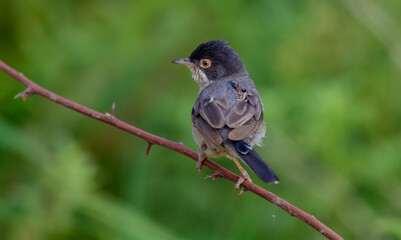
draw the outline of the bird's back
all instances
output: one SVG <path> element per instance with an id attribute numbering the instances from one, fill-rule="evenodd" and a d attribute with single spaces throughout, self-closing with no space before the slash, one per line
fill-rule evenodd
<path id="1" fill-rule="evenodd" d="M 239 76 L 218 80 L 211 83 L 201 91 L 195 104 L 192 113 L 192 120 L 196 122 L 201 118 L 200 127 L 204 126 L 208 136 L 212 135 L 220 141 L 214 143 L 220 143 L 221 139 L 225 142 L 228 139 L 236 141 L 251 138 L 261 125 L 263 125 L 263 134 L 259 134 L 258 142 L 264 135 L 263 115 L 259 95 L 251 79 L 247 76 Z M 216 136 L 217 131 L 220 136 Z M 203 124 L 204 120 L 207 125 Z"/>

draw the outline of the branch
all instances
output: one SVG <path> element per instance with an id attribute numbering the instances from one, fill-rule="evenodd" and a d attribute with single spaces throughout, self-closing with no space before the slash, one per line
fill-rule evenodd
<path id="1" fill-rule="evenodd" d="M 103 114 L 62 97 L 38 85 L 30 80 L 21 73 L 19 73 L 0 60 L 0 68 L 12 77 L 26 86 L 26 90 L 15 97 L 22 97 L 24 101 L 31 96 L 37 94 L 54 102 L 95 119 L 106 123 L 143 139 L 149 143 L 146 153 L 146 157 L 152 145 L 159 145 L 177 152 L 189 157 L 196 161 L 198 160 L 198 154 L 181 143 L 177 143 L 157 136 L 137 128 L 118 119 L 114 115 L 114 103 L 110 113 Z M 287 212 L 292 216 L 297 218 L 314 228 L 328 239 L 338 240 L 343 238 L 325 225 L 313 216 L 307 213 L 272 193 L 249 181 L 245 180 L 242 185 L 244 189 L 253 193 L 263 198 Z M 210 176 L 214 179 L 219 178 L 224 178 L 234 183 L 238 181 L 239 176 L 208 159 L 204 159 L 203 165 L 216 172 Z"/>

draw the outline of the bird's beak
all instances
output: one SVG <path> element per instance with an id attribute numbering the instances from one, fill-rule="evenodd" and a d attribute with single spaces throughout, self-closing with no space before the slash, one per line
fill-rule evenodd
<path id="1" fill-rule="evenodd" d="M 176 59 L 171 61 L 172 63 L 186 65 L 186 66 L 190 66 L 195 65 L 188 59 L 190 58 L 185 58 L 181 59 Z"/>

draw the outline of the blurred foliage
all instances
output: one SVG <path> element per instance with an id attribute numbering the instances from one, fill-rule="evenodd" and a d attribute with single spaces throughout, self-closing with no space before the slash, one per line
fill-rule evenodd
<path id="1" fill-rule="evenodd" d="M 266 186 L 253 175 L 253 180 L 318 218 L 347 239 L 401 239 L 401 77 L 399 66 L 401 11 L 401 2 L 394 0 L 377 1 L 373 6 L 366 0 L 320 1 L 316 0 L 294 1 L 68 1 L 32 0 L 20 1 L 0 0 L 0 59 L 50 90 L 102 112 L 107 112 L 115 100 L 117 117 L 138 127 L 196 149 L 191 134 L 190 110 L 199 90 L 187 69 L 168 63 L 173 59 L 187 56 L 199 43 L 212 39 L 225 39 L 237 50 L 260 91 L 266 112 L 268 135 L 259 151 L 280 177 L 281 184 Z M 69 239 L 323 239 L 319 233 L 271 204 L 249 193 L 237 198 L 233 184 L 225 180 L 211 181 L 202 178 L 211 171 L 205 170 L 198 177 L 194 161 L 164 148 L 153 146 L 148 159 L 143 159 L 147 144 L 142 140 L 35 96 L 25 102 L 12 98 L 24 89 L 22 85 L 0 71 L 0 240 Z M 219 163 L 236 172 L 235 165 L 226 159 L 218 159 Z"/>

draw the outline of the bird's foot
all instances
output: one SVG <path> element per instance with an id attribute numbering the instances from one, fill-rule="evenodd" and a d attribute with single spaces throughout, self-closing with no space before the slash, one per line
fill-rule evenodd
<path id="1" fill-rule="evenodd" d="M 214 173 L 206 176 L 205 179 L 212 178 L 213 180 L 213 181 L 218 179 L 222 177 L 222 175 L 220 171 L 215 171 Z"/>
<path id="2" fill-rule="evenodd" d="M 199 175 L 201 171 L 203 166 L 203 162 L 206 158 L 207 157 L 205 153 L 206 148 L 207 150 L 207 145 L 204 143 L 203 142 L 198 151 L 198 160 L 196 164 L 196 168 L 198 169 L 198 174 L 196 175 Z"/>
<path id="3" fill-rule="evenodd" d="M 198 160 L 196 164 L 196 168 L 198 169 L 198 174 L 196 175 L 199 175 L 203 167 L 203 162 L 205 159 L 205 157 L 200 155 L 199 156 Z"/>
<path id="4" fill-rule="evenodd" d="M 237 195 L 240 196 L 246 191 L 244 188 L 241 189 L 242 186 L 241 186 L 244 181 L 247 180 L 251 182 L 252 182 L 251 178 L 250 177 L 246 171 L 243 171 L 236 184 L 235 187 L 236 190 L 240 190 L 240 193 Z"/>

